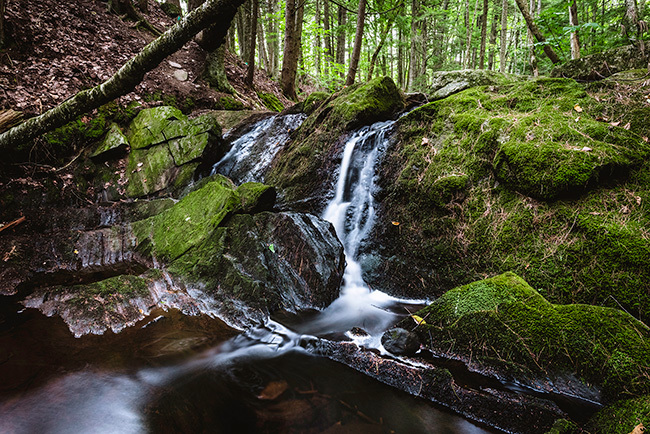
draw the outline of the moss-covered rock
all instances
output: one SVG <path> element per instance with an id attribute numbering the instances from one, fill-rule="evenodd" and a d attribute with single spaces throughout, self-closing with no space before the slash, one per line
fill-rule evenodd
<path id="1" fill-rule="evenodd" d="M 475 282 L 449 291 L 417 314 L 427 322 L 419 327 L 419 337 L 436 351 L 459 355 L 477 365 L 506 367 L 504 369 L 536 373 L 541 376 L 553 378 L 564 373 L 577 373 L 584 382 L 598 385 L 609 398 L 630 394 L 641 395 L 650 391 L 650 328 L 628 314 L 616 309 L 578 304 L 572 305 L 552 305 L 515 273 L 506 274 Z"/>
<path id="2" fill-rule="evenodd" d="M 648 143 L 633 130 L 595 120 L 602 115 L 603 103 L 591 98 L 573 80 L 545 79 L 473 88 L 423 106 L 399 120 L 396 144 L 388 149 L 380 169 L 382 190 L 377 197 L 380 207 L 374 233 L 361 258 L 370 285 L 392 292 L 417 297 L 435 296 L 459 284 L 513 269 L 554 303 L 587 303 L 616 307 L 620 305 L 639 318 L 650 318 L 649 269 L 641 264 L 650 260 L 646 229 L 650 222 L 646 204 L 650 197 L 650 169 L 643 156 L 648 154 Z M 511 152 L 520 156 L 517 170 L 503 159 Z M 567 175 L 584 163 L 587 168 L 580 178 Z M 557 133 L 566 132 L 562 140 Z"/>
<path id="3" fill-rule="evenodd" d="M 267 107 L 270 111 L 281 112 L 284 108 L 284 106 L 277 96 L 271 93 L 263 92 L 258 92 L 257 94 L 260 99 L 266 108 Z"/>
<path id="4" fill-rule="evenodd" d="M 643 68 L 647 68 L 650 61 L 650 55 L 647 51 L 644 53 L 637 47 L 633 45 L 629 45 L 611 49 L 607 51 L 582 57 L 579 59 L 570 60 L 561 65 L 554 67 L 551 73 L 551 77 L 565 77 L 582 80 L 599 80 L 619 72 L 634 69 Z"/>
<path id="5" fill-rule="evenodd" d="M 305 114 L 310 115 L 322 104 L 332 95 L 326 92 L 313 92 L 308 95 L 302 103 L 302 110 Z"/>
<path id="6" fill-rule="evenodd" d="M 123 156 L 129 150 L 129 143 L 128 141 L 117 124 L 112 123 L 104 139 L 90 156 L 91 159 L 99 162 L 114 158 Z"/>
<path id="7" fill-rule="evenodd" d="M 529 77 L 511 75 L 489 70 L 483 70 L 465 69 L 467 70 L 443 71 L 439 71 L 432 74 L 431 83 L 428 87 L 428 92 L 430 95 L 430 100 L 435 100 L 442 99 L 466 89 L 479 86 L 504 84 L 518 80 L 525 81 Z"/>
<path id="8" fill-rule="evenodd" d="M 293 142 L 279 152 L 267 177 L 268 182 L 280 188 L 285 199 L 292 202 L 310 198 L 321 193 L 331 174 L 332 162 L 342 150 L 341 145 L 345 134 L 358 127 L 389 118 L 404 108 L 404 99 L 400 91 L 389 77 L 378 77 L 367 83 L 350 86 L 335 94 L 311 114 L 300 127 Z"/>
<path id="9" fill-rule="evenodd" d="M 650 425 L 650 395 L 618 401 L 608 406 L 596 414 L 587 424 L 585 428 L 589 432 L 595 434 L 627 434 L 633 432 L 634 428 L 639 424 Z"/>
<path id="10" fill-rule="evenodd" d="M 564 419 L 558 419 L 551 428 L 546 434 L 576 434 L 578 431 L 578 426 L 574 422 Z"/>
<path id="11" fill-rule="evenodd" d="M 218 101 L 215 108 L 218 110 L 223 110 L 234 111 L 243 110 L 246 108 L 243 102 L 240 101 L 228 96 L 222 96 Z"/>

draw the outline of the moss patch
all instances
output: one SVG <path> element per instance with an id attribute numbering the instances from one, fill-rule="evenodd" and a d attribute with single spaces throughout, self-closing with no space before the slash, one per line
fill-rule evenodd
<path id="1" fill-rule="evenodd" d="M 650 396 L 646 395 L 638 398 L 619 401 L 608 406 L 596 414 L 588 423 L 585 428 L 591 433 L 596 434 L 627 434 L 633 431 L 634 427 L 642 422 L 646 427 L 650 425 Z"/>
<path id="2" fill-rule="evenodd" d="M 638 395 L 650 392 L 650 329 L 634 318 L 616 309 L 578 304 L 570 305 L 555 305 L 550 303 L 515 273 L 507 273 L 450 290 L 418 314 L 426 320 L 426 325 L 420 326 L 419 336 L 437 351 L 450 351 L 489 364 L 515 364 L 528 371 L 551 375 L 566 372 L 577 372 L 585 381 L 601 385 L 608 398 L 625 394 Z"/>
<path id="3" fill-rule="evenodd" d="M 279 112 L 283 110 L 284 106 L 277 96 L 271 93 L 259 92 L 258 96 L 266 108 L 272 111 Z"/>
<path id="4" fill-rule="evenodd" d="M 247 107 L 240 101 L 228 96 L 222 96 L 218 101 L 215 107 L 218 110 L 243 110 Z"/>

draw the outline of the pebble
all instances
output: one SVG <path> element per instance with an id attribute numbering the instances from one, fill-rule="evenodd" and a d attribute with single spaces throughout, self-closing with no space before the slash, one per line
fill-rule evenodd
<path id="1" fill-rule="evenodd" d="M 188 73 L 184 70 L 180 69 L 174 71 L 174 77 L 178 80 L 182 82 L 183 81 L 187 81 L 188 79 Z"/>

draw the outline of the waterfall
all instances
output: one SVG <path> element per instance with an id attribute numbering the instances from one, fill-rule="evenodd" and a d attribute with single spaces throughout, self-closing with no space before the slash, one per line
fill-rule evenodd
<path id="1" fill-rule="evenodd" d="M 248 182 L 264 182 L 264 178 L 271 162 L 280 149 L 289 141 L 290 133 L 298 128 L 307 116 L 303 114 L 277 115 L 269 117 L 255 123 L 250 131 L 233 141 L 230 149 L 223 158 L 213 166 L 212 174 L 219 173 L 231 178 L 237 184 Z"/>

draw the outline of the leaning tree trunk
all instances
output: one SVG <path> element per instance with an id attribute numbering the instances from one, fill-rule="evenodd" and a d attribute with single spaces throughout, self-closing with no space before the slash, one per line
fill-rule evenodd
<path id="1" fill-rule="evenodd" d="M 354 43 L 354 47 L 346 80 L 346 86 L 354 85 L 355 78 L 359 63 L 360 58 L 363 35 L 365 20 L 365 16 L 366 0 L 360 0 L 359 3 L 357 25 Z"/>
<path id="2" fill-rule="evenodd" d="M 545 53 L 554 65 L 555 64 L 560 62 L 559 58 L 550 45 L 546 44 L 546 40 L 535 23 L 529 12 L 527 7 L 523 0 L 515 0 L 527 24 L 528 28 L 538 42 L 543 44 L 543 49 Z"/>
<path id="3" fill-rule="evenodd" d="M 103 83 L 90 89 L 83 90 L 61 104 L 39 116 L 30 119 L 0 135 L 0 149 L 6 149 L 29 141 L 47 132 L 64 125 L 82 115 L 132 91 L 142 80 L 145 74 L 155 68 L 168 56 L 175 52 L 188 42 L 199 32 L 213 23 L 220 33 L 214 33 L 222 42 L 236 11 L 243 0 L 207 0 L 204 4 L 184 17 L 175 25 L 158 38 L 143 48 L 143 50 L 125 64 L 111 77 Z"/>

